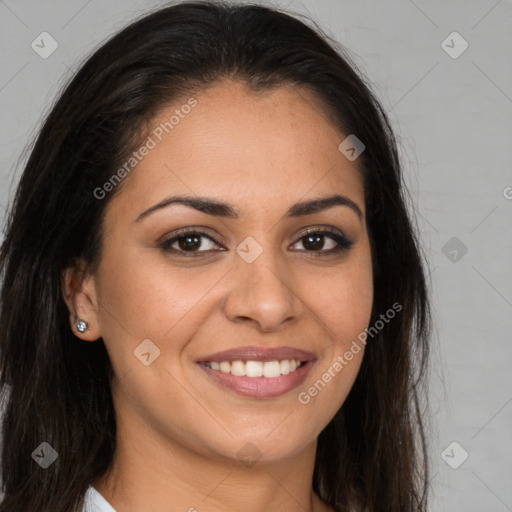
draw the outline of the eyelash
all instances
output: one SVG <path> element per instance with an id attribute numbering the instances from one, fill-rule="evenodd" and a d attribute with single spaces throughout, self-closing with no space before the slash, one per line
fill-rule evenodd
<path id="1" fill-rule="evenodd" d="M 305 231 L 297 240 L 293 245 L 305 238 L 312 235 L 322 236 L 326 235 L 337 243 L 337 247 L 327 250 L 310 250 L 304 249 L 303 252 L 317 253 L 316 256 L 330 255 L 335 254 L 349 250 L 354 243 L 336 230 L 335 228 L 320 229 L 316 228 L 312 228 Z M 190 251 L 178 250 L 171 247 L 177 241 L 193 236 L 204 237 L 219 245 L 212 237 L 203 232 L 187 228 L 178 232 L 171 238 L 161 243 L 160 246 L 165 252 L 178 254 L 187 257 L 200 257 L 202 253 L 206 253 L 210 250 L 202 251 Z"/>

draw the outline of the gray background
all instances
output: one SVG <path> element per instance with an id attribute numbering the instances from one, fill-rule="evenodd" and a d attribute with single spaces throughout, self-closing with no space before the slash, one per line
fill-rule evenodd
<path id="1" fill-rule="evenodd" d="M 512 378 L 512 265 L 512 148 L 512 2 L 502 0 L 452 1 L 391 0 L 380 2 L 365 0 L 290 0 L 272 3 L 311 16 L 333 37 L 349 48 L 356 62 L 369 77 L 398 134 L 407 181 L 416 206 L 421 237 L 429 260 L 435 324 L 433 371 L 430 396 L 433 418 L 430 434 L 433 463 L 431 511 L 512 511 Z M 38 2 L 0 0 L 0 102 L 2 114 L 0 128 L 0 212 L 2 216 L 23 164 L 22 150 L 39 127 L 42 114 L 47 112 L 64 81 L 71 76 L 84 57 L 104 39 L 144 11 L 164 3 L 147 0 L 42 0 Z M 58 42 L 58 49 L 46 59 L 41 58 L 30 45 L 45 30 Z M 457 35 L 444 40 L 455 30 L 470 46 L 461 54 L 463 40 Z"/>

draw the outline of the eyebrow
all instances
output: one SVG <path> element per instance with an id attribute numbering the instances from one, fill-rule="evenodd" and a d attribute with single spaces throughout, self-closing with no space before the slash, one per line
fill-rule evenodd
<path id="1" fill-rule="evenodd" d="M 167 207 L 174 204 L 180 204 L 190 207 L 207 214 L 224 218 L 237 219 L 240 217 L 240 211 L 235 207 L 212 198 L 204 197 L 180 196 L 170 196 L 141 213 L 133 222 L 138 222 L 156 211 Z M 342 195 L 337 194 L 327 197 L 299 202 L 291 206 L 284 215 L 289 218 L 294 218 L 313 214 L 337 206 L 345 206 L 353 210 L 358 216 L 361 221 L 363 218 L 363 213 L 357 204 L 349 198 Z"/>

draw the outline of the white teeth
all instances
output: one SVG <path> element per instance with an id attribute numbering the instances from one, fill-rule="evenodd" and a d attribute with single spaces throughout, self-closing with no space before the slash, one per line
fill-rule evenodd
<path id="1" fill-rule="evenodd" d="M 301 364 L 301 360 L 277 360 L 264 362 L 251 360 L 247 361 L 236 360 L 238 361 L 226 362 L 210 362 L 205 364 L 212 369 L 237 376 L 245 376 L 255 378 L 259 377 L 274 378 L 287 374 L 296 370 Z"/>
<path id="2" fill-rule="evenodd" d="M 268 378 L 272 378 L 279 377 L 281 373 L 280 372 L 280 362 L 278 361 L 272 361 L 268 362 L 265 362 L 263 366 L 263 373 L 264 377 Z"/>
<path id="3" fill-rule="evenodd" d="M 231 369 L 231 366 L 229 362 L 221 362 L 219 366 L 220 366 L 220 371 L 222 371 L 224 373 L 230 373 Z"/>
<path id="4" fill-rule="evenodd" d="M 280 373 L 283 375 L 285 375 L 289 373 L 290 371 L 290 361 L 288 360 L 284 360 L 280 362 Z"/>
<path id="5" fill-rule="evenodd" d="M 245 364 L 245 372 L 246 376 L 251 377 L 261 377 L 264 373 L 264 364 L 260 361 L 247 361 Z"/>
<path id="6" fill-rule="evenodd" d="M 243 361 L 233 361 L 231 364 L 231 373 L 236 376 L 245 376 L 246 372 L 245 365 Z"/>

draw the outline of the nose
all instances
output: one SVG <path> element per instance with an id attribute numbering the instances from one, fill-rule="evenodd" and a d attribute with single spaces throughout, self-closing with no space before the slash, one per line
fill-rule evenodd
<path id="1" fill-rule="evenodd" d="M 231 284 L 224 302 L 224 313 L 232 322 L 245 322 L 253 325 L 262 332 L 278 331 L 284 323 L 288 325 L 298 318 L 303 307 L 302 303 L 294 289 L 295 285 L 292 274 L 276 252 L 266 249 L 254 262 L 248 263 L 237 255 L 235 258 L 234 267 L 230 274 Z"/>

